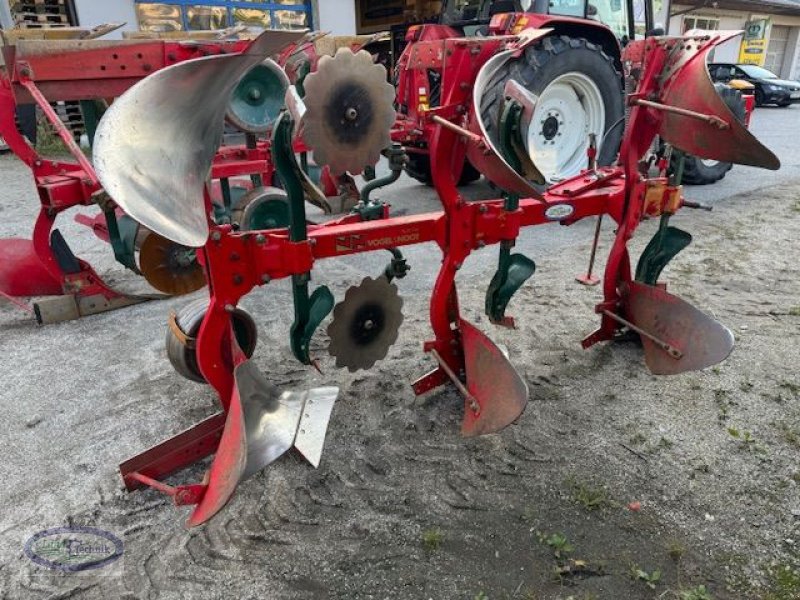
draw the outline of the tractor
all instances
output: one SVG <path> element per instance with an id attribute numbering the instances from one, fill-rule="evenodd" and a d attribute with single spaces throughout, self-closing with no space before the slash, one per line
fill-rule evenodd
<path id="1" fill-rule="evenodd" d="M 538 0 L 444 0 L 439 22 L 414 25 L 405 30 L 404 45 L 395 66 L 399 120 L 392 139 L 407 147 L 410 156 L 405 172 L 424 184 L 432 184 L 428 147 L 432 128 L 424 125 L 424 114 L 441 105 L 441 91 L 454 72 L 440 69 L 432 53 L 437 41 L 463 37 L 482 37 L 490 45 L 492 37 L 514 35 L 527 28 L 547 28 L 549 33 L 496 70 L 474 97 L 475 106 L 490 133 L 497 126 L 504 87 L 509 80 L 515 80 L 537 97 L 536 114 L 523 142 L 541 177 L 535 182 L 541 189 L 577 173 L 584 165 L 588 135 L 593 134 L 598 141 L 598 165 L 609 165 L 616 159 L 623 133 L 626 116 L 624 93 L 636 87 L 635 76 L 641 65 L 623 64 L 622 49 L 632 40 L 663 33 L 663 27 L 655 21 L 666 21 L 668 3 L 661 3 L 659 15 L 655 15 L 653 2 L 645 1 L 637 18 L 634 3 L 617 0 L 560 0 L 549 2 Z M 691 184 L 711 183 L 723 177 L 731 164 L 675 154 L 673 171 L 682 160 L 683 182 Z M 728 106 L 741 120 L 745 120 L 745 104 L 739 91 L 721 86 L 717 89 Z M 477 47 L 470 69 L 458 71 L 464 85 L 471 85 L 481 64 Z M 462 167 L 459 183 L 465 184 L 478 179 L 481 173 L 468 160 Z M 400 38 L 395 29 L 391 37 Z"/>

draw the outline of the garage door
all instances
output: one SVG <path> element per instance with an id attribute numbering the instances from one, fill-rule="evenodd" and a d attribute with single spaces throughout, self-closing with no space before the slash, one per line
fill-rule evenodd
<path id="1" fill-rule="evenodd" d="M 789 37 L 790 27 L 773 25 L 771 29 L 768 45 L 766 58 L 764 67 L 780 76 Z"/>
<path id="2" fill-rule="evenodd" d="M 148 0 L 135 0 L 140 29 L 147 31 L 172 31 L 222 29 L 237 25 L 245 25 L 253 29 L 303 29 L 312 27 L 310 0 L 204 0 L 165 0 L 161 3 Z"/>

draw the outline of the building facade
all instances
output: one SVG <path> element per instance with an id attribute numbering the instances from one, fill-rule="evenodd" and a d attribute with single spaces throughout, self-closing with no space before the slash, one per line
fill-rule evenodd
<path id="1" fill-rule="evenodd" d="M 310 28 L 328 31 L 336 35 L 352 35 L 358 33 L 370 33 L 387 29 L 390 25 L 427 18 L 437 14 L 441 4 L 440 0 L 36 0 L 42 8 L 48 3 L 68 6 L 72 14 L 69 24 L 89 27 L 108 22 L 126 22 L 124 30 L 133 31 L 141 29 L 158 31 L 216 29 L 243 24 L 251 27 L 272 28 Z M 9 14 L 9 7 L 33 5 L 34 0 L 0 0 L 0 25 L 11 28 L 14 20 Z"/>
<path id="2" fill-rule="evenodd" d="M 744 30 L 744 35 L 716 48 L 711 60 L 718 62 L 743 62 L 761 65 L 785 79 L 800 79 L 800 0 L 722 0 L 711 2 L 703 0 L 695 3 L 672 4 L 669 33 L 677 34 L 693 29 L 730 30 Z"/>
<path id="3" fill-rule="evenodd" d="M 79 25 L 88 27 L 111 22 L 126 22 L 125 26 L 109 37 L 121 37 L 122 31 L 151 30 L 157 31 L 219 29 L 242 24 L 254 28 L 313 28 L 341 35 L 370 33 L 387 29 L 394 24 L 425 19 L 437 14 L 441 3 L 437 0 L 109 0 L 48 0 L 68 5 L 69 19 Z M 732 40 L 715 50 L 713 60 L 721 62 L 749 62 L 763 66 L 787 79 L 800 79 L 800 0 L 682 0 L 669 6 L 668 33 L 677 34 L 693 29 L 746 30 L 746 36 Z M 7 28 L 9 6 L 19 4 L 25 0 L 0 0 L 0 19 Z M 664 0 L 654 0 L 662 9 Z M 643 0 L 634 0 L 635 7 Z"/>

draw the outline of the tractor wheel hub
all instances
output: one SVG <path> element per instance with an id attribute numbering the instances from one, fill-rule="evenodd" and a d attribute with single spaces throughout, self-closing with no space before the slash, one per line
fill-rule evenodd
<path id="1" fill-rule="evenodd" d="M 542 126 L 541 135 L 548 141 L 552 140 L 558 133 L 560 123 L 559 118 L 551 113 L 544 121 Z"/>

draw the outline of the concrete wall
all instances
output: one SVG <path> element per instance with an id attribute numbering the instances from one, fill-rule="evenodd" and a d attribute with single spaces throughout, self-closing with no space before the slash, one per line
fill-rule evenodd
<path id="1" fill-rule="evenodd" d="M 123 31 L 138 31 L 138 24 L 133 0 L 75 0 L 75 5 L 80 27 L 91 27 L 105 23 L 114 22 L 123 22 L 127 24 L 122 28 L 105 36 L 104 39 L 120 39 Z"/>
<path id="2" fill-rule="evenodd" d="M 787 44 L 787 53 L 785 58 L 780 76 L 789 79 L 800 80 L 800 27 L 796 27 L 791 30 Z M 794 55 L 790 56 L 791 52 L 791 48 L 794 48 Z"/>
<path id="3" fill-rule="evenodd" d="M 0 0 L 0 27 L 5 29 L 9 29 L 13 27 L 13 22 L 11 16 L 8 0 Z"/>
<path id="4" fill-rule="evenodd" d="M 733 11 L 726 12 L 709 10 L 698 10 L 686 15 L 679 15 L 670 19 L 669 30 L 669 35 L 680 35 L 683 30 L 683 20 L 684 16 L 693 17 L 709 17 L 718 18 L 720 21 L 719 30 L 738 30 L 743 28 L 744 24 L 747 20 L 747 14 Z M 738 58 L 741 36 L 729 41 L 717 47 L 713 52 L 712 60 L 719 62 L 736 62 Z M 672 10 L 674 12 L 686 8 L 678 5 L 673 5 Z"/>
<path id="5" fill-rule="evenodd" d="M 354 35 L 356 32 L 356 15 L 355 0 L 315 0 L 315 15 L 317 19 L 314 24 L 316 29 L 330 32 L 334 35 Z"/>

